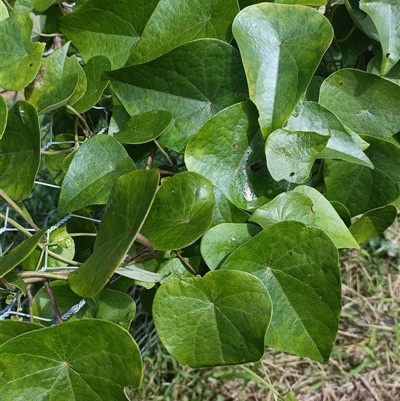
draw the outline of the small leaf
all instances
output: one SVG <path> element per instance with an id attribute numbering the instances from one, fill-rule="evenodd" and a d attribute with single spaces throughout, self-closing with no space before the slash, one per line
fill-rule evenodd
<path id="1" fill-rule="evenodd" d="M 172 115 L 169 111 L 162 110 L 153 111 L 142 113 L 131 117 L 124 125 L 121 130 L 113 135 L 113 137 L 122 143 L 129 144 L 139 144 L 148 142 L 153 140 L 160 136 L 165 129 L 169 126 L 172 120 Z"/>
<path id="2" fill-rule="evenodd" d="M 325 232 L 315 227 L 308 227 L 297 221 L 285 221 L 273 225 L 264 230 L 233 252 L 225 261 L 220 269 L 244 271 L 253 274 L 263 282 L 271 297 L 273 312 L 270 325 L 265 338 L 265 344 L 276 349 L 321 361 L 328 360 L 336 337 L 341 306 L 341 286 L 338 253 L 334 244 Z"/>
<path id="3" fill-rule="evenodd" d="M 4 20 L 9 17 L 9 14 L 6 5 L 2 2 L 0 2 L 0 22 Z"/>
<path id="4" fill-rule="evenodd" d="M 359 135 L 366 135 L 383 138 L 389 138 L 400 130 L 400 113 L 398 112 L 400 105 L 400 86 L 378 76 L 361 71 L 349 69 L 344 69 L 336 72 L 329 76 L 323 83 L 321 87 L 320 98 L 320 103 L 334 113 L 341 121 L 346 126 L 350 128 Z M 361 92 L 359 88 L 364 88 Z"/>
<path id="5" fill-rule="evenodd" d="M 226 258 L 236 249 L 248 241 L 262 230 L 257 226 L 252 224 L 240 224 L 224 223 L 216 226 L 207 231 L 202 238 L 200 250 L 203 258 L 210 270 L 218 269 Z"/>
<path id="6" fill-rule="evenodd" d="M 129 332 L 114 323 L 100 320 L 84 319 L 29 332 L 8 341 L 0 347 L 1 358 L 0 371 L 2 378 L 0 385 L 0 390 L 3 397 L 8 400 L 17 399 L 38 399 L 49 398 L 63 400 L 95 400 L 104 401 L 115 400 L 124 401 L 123 387 L 129 385 L 137 389 L 141 385 L 143 367 L 139 349 Z"/>
<path id="7" fill-rule="evenodd" d="M 183 248 L 191 244 L 199 238 L 209 227 L 212 221 L 212 216 L 214 205 L 213 186 L 204 176 L 190 171 L 177 174 L 170 178 L 164 179 L 160 188 L 157 193 L 152 207 L 141 232 L 152 244 L 156 250 L 173 250 Z"/>
<path id="8" fill-rule="evenodd" d="M 0 188 L 15 200 L 21 200 L 27 197 L 32 189 L 40 163 L 40 133 L 38 117 L 35 109 L 30 103 L 23 101 L 18 101 L 8 113 L 8 119 L 6 128 L 0 142 Z"/>
<path id="9" fill-rule="evenodd" d="M 25 296 L 27 295 L 27 291 L 26 284 L 24 280 L 18 276 L 12 273 L 7 273 L 3 278 L 8 284 L 20 290 L 23 295 Z"/>
<path id="10" fill-rule="evenodd" d="M 21 321 L 22 322 L 10 320 L 0 320 L 0 345 L 4 344 L 5 342 L 18 336 L 25 333 L 43 328 L 43 326 L 39 324 Z"/>
<path id="11" fill-rule="evenodd" d="M 122 145 L 116 140 L 110 136 L 106 135 L 96 135 L 83 143 L 74 154 L 71 164 L 69 166 L 62 184 L 58 207 L 61 214 L 77 210 L 89 205 L 104 204 L 107 202 L 113 185 L 118 177 L 128 172 L 136 169 L 135 165 Z"/>
<path id="12" fill-rule="evenodd" d="M 18 91 L 26 87 L 35 77 L 39 69 L 45 44 L 40 42 L 32 43 L 30 39 L 33 26 L 33 20 L 29 13 L 20 13 L 14 12 L 0 24 L 0 87 L 10 90 Z"/>
<path id="13" fill-rule="evenodd" d="M 265 147 L 266 157 L 268 169 L 272 177 L 277 181 L 285 180 L 292 183 L 302 183 L 308 179 L 314 162 L 322 150 L 324 149 L 330 138 L 329 134 L 313 132 L 291 131 L 284 129 L 279 129 L 272 132 L 267 139 Z"/>
<path id="14" fill-rule="evenodd" d="M 116 270 L 115 273 L 135 280 L 151 283 L 157 283 L 164 279 L 167 276 L 164 274 L 159 274 L 148 271 L 131 265 L 126 265 L 128 266 L 121 267 Z"/>
<path id="15" fill-rule="evenodd" d="M 333 31 L 331 25 L 323 15 L 308 7 L 293 5 L 262 3 L 245 8 L 236 17 L 233 24 L 233 34 L 239 46 L 249 85 L 250 98 L 256 105 L 260 114 L 259 120 L 263 136 L 267 137 L 275 129 L 282 128 L 306 89 L 333 37 Z"/>
<path id="16" fill-rule="evenodd" d="M 363 215 L 348 228 L 352 234 L 359 243 L 366 241 L 371 238 L 381 235 L 386 229 L 392 225 L 395 219 L 397 214 L 397 210 L 395 206 L 391 205 L 388 205 L 383 207 L 371 210 Z"/>
<path id="17" fill-rule="evenodd" d="M 117 268 L 129 249 L 132 245 L 151 207 L 158 186 L 159 174 L 157 170 L 141 170 L 130 172 L 118 178 L 114 186 L 108 203 L 103 215 L 96 240 L 93 254 L 75 271 L 69 275 L 69 282 L 73 291 L 85 298 L 90 298 L 94 296 L 103 288 Z"/>
<path id="18" fill-rule="evenodd" d="M 183 280 L 171 279 L 161 285 L 156 294 L 153 305 L 153 317 L 157 333 L 168 351 L 179 362 L 193 367 L 238 364 L 259 360 L 264 352 L 264 338 L 271 316 L 270 298 L 261 282 L 254 277 L 246 273 L 234 271 L 214 271 L 206 274 L 203 278 L 197 277 Z"/>

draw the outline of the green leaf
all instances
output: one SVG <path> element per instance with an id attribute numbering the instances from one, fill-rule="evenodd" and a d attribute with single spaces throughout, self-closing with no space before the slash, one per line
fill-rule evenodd
<path id="1" fill-rule="evenodd" d="M 244 100 L 247 94 L 247 84 L 239 52 L 229 44 L 215 39 L 200 39 L 181 46 L 155 60 L 142 65 L 125 67 L 119 70 L 106 73 L 107 77 L 113 80 L 112 89 L 127 111 L 131 116 L 154 110 L 166 110 L 172 113 L 174 119 L 169 129 L 164 132 L 160 139 L 161 144 L 177 151 L 182 151 L 189 140 L 206 121 L 223 108 Z"/>
<path id="2" fill-rule="evenodd" d="M 45 234 L 45 229 L 36 233 L 32 236 L 25 240 L 14 248 L 9 251 L 5 256 L 0 257 L 0 277 L 2 277 L 11 271 L 15 267 L 17 266 L 24 260 L 29 256 L 42 239 Z"/>
<path id="3" fill-rule="evenodd" d="M 400 148 L 396 145 L 380 139 L 371 137 L 364 137 L 369 141 L 370 146 L 365 152 L 374 165 L 374 170 L 362 166 L 352 165 L 345 162 L 326 160 L 324 171 L 324 177 L 326 188 L 326 196 L 328 200 L 341 202 L 349 211 L 352 216 L 369 211 L 369 210 L 384 206 L 396 200 L 400 195 Z"/>
<path id="4" fill-rule="evenodd" d="M 261 282 L 253 276 L 242 272 L 230 271 L 216 271 L 207 273 L 203 278 L 198 277 L 182 280 L 170 279 L 159 288 L 156 294 L 153 305 L 153 317 L 157 333 L 168 351 L 179 362 L 193 367 L 238 364 L 259 360 L 264 352 L 264 336 L 270 320 L 271 312 L 270 298 Z"/>
<path id="5" fill-rule="evenodd" d="M 344 3 L 356 27 L 358 27 L 362 31 L 366 33 L 369 37 L 379 42 L 379 36 L 375 25 L 373 21 L 369 15 L 364 12 L 360 10 L 359 4 L 359 0 L 344 0 Z"/>
<path id="6" fill-rule="evenodd" d="M 106 321 L 85 319 L 77 321 L 66 322 L 60 325 L 28 332 L 6 342 L 0 348 L 1 358 L 0 371 L 1 375 L 0 390 L 4 399 L 28 399 L 91 400 L 106 401 L 113 400 L 124 401 L 123 387 L 127 385 L 137 388 L 141 385 L 143 367 L 139 349 L 129 332 L 117 325 Z"/>
<path id="7" fill-rule="evenodd" d="M 292 183 L 302 183 L 308 179 L 314 162 L 322 150 L 324 149 L 330 138 L 329 134 L 323 133 L 300 131 L 289 131 L 285 129 L 277 129 L 268 136 L 265 147 L 266 157 L 268 169 L 272 177 L 277 181 L 285 180 Z"/>
<path id="8" fill-rule="evenodd" d="M 12 273 L 7 273 L 3 278 L 8 284 L 20 290 L 24 297 L 27 295 L 27 288 L 25 281 L 20 277 Z"/>
<path id="9" fill-rule="evenodd" d="M 43 328 L 43 326 L 39 324 L 21 321 L 6 320 L 2 320 L 0 323 L 0 345 L 4 344 L 5 342 L 18 336 L 25 333 Z"/>
<path id="10" fill-rule="evenodd" d="M 84 65 L 83 70 L 86 76 L 87 84 L 86 90 L 82 97 L 74 103 L 71 103 L 74 109 L 80 113 L 84 113 L 93 107 L 98 102 L 102 95 L 104 90 L 110 81 L 103 78 L 103 72 L 110 69 L 111 67 L 110 61 L 104 56 L 96 56 L 91 59 Z"/>
<path id="11" fill-rule="evenodd" d="M 393 67 L 391 69 L 385 76 L 381 75 L 380 71 L 380 67 L 382 62 L 382 57 L 380 56 L 374 56 L 376 57 L 372 58 L 367 67 L 367 72 L 380 76 L 400 86 L 400 62 L 399 62 Z"/>
<path id="12" fill-rule="evenodd" d="M 172 121 L 172 115 L 170 112 L 163 110 L 153 110 L 155 111 L 146 112 L 133 116 L 125 123 L 121 130 L 113 135 L 119 142 L 127 144 L 139 144 L 151 141 L 155 139 L 165 131 Z"/>
<path id="13" fill-rule="evenodd" d="M 276 183 L 269 174 L 266 165 L 263 139 L 257 121 L 258 114 L 256 108 L 249 101 L 231 106 L 220 112 L 206 123 L 202 127 L 189 143 L 185 152 L 185 161 L 188 169 L 203 174 L 237 207 L 248 210 L 252 210 L 264 204 L 286 189 L 284 185 Z"/>
<path id="14" fill-rule="evenodd" d="M 225 261 L 221 269 L 239 270 L 254 274 L 263 282 L 271 297 L 273 312 L 270 325 L 265 338 L 265 345 L 301 356 L 306 356 L 318 361 L 328 360 L 336 337 L 341 306 L 341 286 L 338 253 L 334 244 L 325 232 L 315 227 L 308 227 L 297 221 L 286 221 L 272 225 L 233 252 Z"/>
<path id="15" fill-rule="evenodd" d="M 28 196 L 32 189 L 40 163 L 40 132 L 38 118 L 36 111 L 32 105 L 24 101 L 18 101 L 8 113 L 8 119 L 6 128 L 0 142 L 0 188 L 15 200 L 21 200 Z"/>
<path id="16" fill-rule="evenodd" d="M 359 5 L 360 9 L 367 13 L 372 19 L 378 31 L 379 37 L 381 43 L 383 55 L 381 69 L 382 75 L 386 75 L 400 59 L 400 32 L 399 28 L 400 20 L 400 3 L 389 0 L 361 0 Z"/>
<path id="17" fill-rule="evenodd" d="M 9 17 L 9 14 L 7 8 L 3 2 L 0 2 L 0 22 L 4 20 Z"/>
<path id="18" fill-rule="evenodd" d="M 141 170 L 128 173 L 119 177 L 115 183 L 101 222 L 96 240 L 93 254 L 75 271 L 69 275 L 69 282 L 73 291 L 85 298 L 90 298 L 96 295 L 105 285 L 111 277 L 133 243 L 150 209 L 158 186 L 159 174 L 157 170 Z"/>
<path id="19" fill-rule="evenodd" d="M 275 129 L 282 128 L 306 89 L 333 37 L 333 31 L 331 25 L 323 15 L 308 7 L 292 5 L 263 3 L 245 8 L 236 17 L 233 24 L 233 33 L 241 52 L 249 86 L 250 98 L 256 105 L 260 114 L 259 120 L 263 136 L 267 137 Z"/>
<path id="20" fill-rule="evenodd" d="M 329 76 L 323 83 L 321 87 L 320 98 L 320 103 L 334 113 L 341 121 L 346 126 L 350 128 L 359 135 L 368 135 L 383 138 L 389 138 L 400 130 L 400 113 L 398 112 L 400 105 L 400 86 L 378 76 L 361 71 L 349 69 L 344 69 L 336 72 Z"/>
<path id="21" fill-rule="evenodd" d="M 167 276 L 164 274 L 160 274 L 154 273 L 150 271 L 144 270 L 132 265 L 126 265 L 128 266 L 121 267 L 116 270 L 115 273 L 135 280 L 151 283 L 157 283 L 164 279 Z"/>
<path id="22" fill-rule="evenodd" d="M 25 90 L 25 97 L 37 110 L 39 114 L 43 114 L 49 112 L 67 104 L 69 100 L 77 89 L 78 85 L 82 85 L 79 78 L 83 72 L 76 57 L 77 56 L 67 57 L 67 53 L 70 43 L 68 42 L 62 47 L 47 57 L 43 59 L 39 72 L 35 78 Z"/>
<path id="23" fill-rule="evenodd" d="M 101 204 L 105 204 L 108 200 L 112 187 L 118 177 L 130 171 L 135 170 L 135 165 L 122 145 L 116 140 L 110 136 L 106 135 L 97 135 L 84 142 L 75 153 L 62 184 L 58 207 L 61 214 L 77 210 L 89 205 Z"/>
<path id="24" fill-rule="evenodd" d="M 382 234 L 386 229 L 392 225 L 395 219 L 397 214 L 397 210 L 395 206 L 391 205 L 388 205 L 383 207 L 371 210 L 363 215 L 355 222 L 349 227 L 350 231 L 355 238 L 359 243 L 366 241 L 371 238 L 375 237 Z"/>
<path id="25" fill-rule="evenodd" d="M 33 7 L 35 7 L 37 11 L 42 12 L 48 9 L 50 6 L 59 2 L 59 0 L 35 0 L 31 1 Z"/>
<path id="26" fill-rule="evenodd" d="M 203 0 L 199 2 L 189 2 L 186 0 L 160 0 L 155 8 L 144 29 L 137 46 L 132 53 L 127 64 L 142 64 L 158 57 L 168 52 L 179 45 L 201 38 L 215 38 L 230 42 L 232 38 L 231 27 L 232 22 L 239 9 L 236 0 Z"/>
<path id="27" fill-rule="evenodd" d="M 229 254 L 259 233 L 261 229 L 257 226 L 252 224 L 230 223 L 224 223 L 216 226 L 207 231 L 202 238 L 201 247 L 200 247 L 203 258 L 210 270 L 218 269 Z"/>
<path id="28" fill-rule="evenodd" d="M 286 401 L 298 401 L 298 399 L 289 391 L 286 395 L 285 399 L 283 400 Z"/>
<path id="29" fill-rule="evenodd" d="M 40 42 L 32 43 L 30 39 L 33 26 L 33 20 L 29 13 L 13 13 L 0 24 L 0 87 L 10 90 L 18 91 L 22 89 L 30 82 L 34 79 L 39 69 L 45 44 Z"/>
<path id="30" fill-rule="evenodd" d="M 306 101 L 298 104 L 294 113 L 288 121 L 286 128 L 291 131 L 311 131 L 325 135 L 330 135 L 327 145 L 318 156 L 318 158 L 331 158 L 344 160 L 353 163 L 364 165 L 373 168 L 372 163 L 359 147 L 356 141 L 346 128 L 336 116 L 326 108 L 317 103 Z"/>
<path id="31" fill-rule="evenodd" d="M 213 185 L 203 176 L 194 172 L 187 171 L 177 174 L 170 178 L 164 179 L 160 188 L 157 193 L 152 207 L 141 232 L 152 244 L 156 250 L 173 250 L 183 248 L 191 244 L 199 238 L 209 227 L 212 221 L 212 215 L 214 206 Z"/>
<path id="32" fill-rule="evenodd" d="M 0 140 L 1 140 L 7 124 L 8 110 L 7 104 L 2 96 L 0 96 Z M 2 3 L 0 3 L 0 4 L 4 4 Z"/>
<path id="33" fill-rule="evenodd" d="M 358 244 L 352 236 L 344 223 L 328 200 L 314 188 L 302 185 L 297 187 L 292 191 L 278 195 L 274 200 L 256 210 L 250 218 L 249 221 L 260 224 L 264 229 L 278 222 L 293 220 L 301 222 L 309 226 L 313 226 L 325 231 L 330 237 L 338 248 L 359 248 Z"/>

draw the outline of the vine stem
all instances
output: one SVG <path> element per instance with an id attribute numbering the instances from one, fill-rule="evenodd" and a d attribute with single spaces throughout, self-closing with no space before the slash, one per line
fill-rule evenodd
<path id="1" fill-rule="evenodd" d="M 196 270 L 180 255 L 179 251 L 173 251 L 177 256 L 186 269 L 187 270 L 192 274 L 196 276 L 197 274 Z"/>
<path id="2" fill-rule="evenodd" d="M 49 283 L 48 281 L 44 281 L 44 286 L 48 294 L 55 313 L 58 323 L 63 323 L 63 321 L 59 310 Z"/>
<path id="3" fill-rule="evenodd" d="M 77 116 L 79 120 L 83 123 L 85 128 L 87 131 L 89 137 L 93 136 L 93 133 L 89 127 L 86 121 L 78 111 L 76 110 L 71 106 L 67 104 L 65 107 Z"/>
<path id="4" fill-rule="evenodd" d="M 10 11 L 14 11 L 13 7 L 9 4 L 7 0 L 3 0 L 3 1 L 7 7 Z"/>

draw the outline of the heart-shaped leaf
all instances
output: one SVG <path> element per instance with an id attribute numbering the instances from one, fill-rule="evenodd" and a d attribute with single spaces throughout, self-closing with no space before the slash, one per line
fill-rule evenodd
<path id="1" fill-rule="evenodd" d="M 282 127 L 289 117 L 306 89 L 323 55 L 332 41 L 333 35 L 332 27 L 326 18 L 315 10 L 308 7 L 292 5 L 262 3 L 245 8 L 236 17 L 233 24 L 233 34 L 239 46 L 244 65 L 249 86 L 250 98 L 256 105 L 260 114 L 259 121 L 264 138 L 274 130 Z"/>
<path id="2" fill-rule="evenodd" d="M 40 132 L 38 118 L 36 111 L 30 103 L 23 101 L 18 101 L 12 108 L 8 114 L 7 124 L 3 135 L 0 141 L 0 188 L 15 200 L 20 200 L 26 198 L 32 189 L 34 182 L 40 163 Z"/>
<path id="3" fill-rule="evenodd" d="M 257 361 L 261 358 L 264 352 L 264 336 L 269 324 L 271 313 L 270 298 L 262 283 L 255 277 L 246 273 L 234 271 L 216 271 L 207 273 L 203 278 L 198 277 L 182 280 L 170 279 L 159 288 L 156 294 L 153 305 L 153 318 L 158 335 L 168 351 L 181 363 L 188 364 L 193 367 L 235 364 Z"/>
<path id="4" fill-rule="evenodd" d="M 329 76 L 323 83 L 321 87 L 320 98 L 320 103 L 334 113 L 341 121 L 346 126 L 350 128 L 359 135 L 368 135 L 376 137 L 387 138 L 400 131 L 400 115 L 399 111 L 400 103 L 400 86 L 378 76 L 361 71 L 349 69 L 344 69 L 336 72 Z M 363 88 L 361 92 L 359 88 Z"/>
<path id="5" fill-rule="evenodd" d="M 276 183 L 269 174 L 266 165 L 263 139 L 257 122 L 258 112 L 251 102 L 244 102 L 232 106 L 220 112 L 206 123 L 190 141 L 185 152 L 185 161 L 188 169 L 203 174 L 237 207 L 248 210 L 252 210 L 264 204 L 286 189 L 284 185 Z M 214 135 L 218 131 L 218 136 Z"/>
<path id="6" fill-rule="evenodd" d="M 88 298 L 95 296 L 105 285 L 111 277 L 133 243 L 151 207 L 159 183 L 159 173 L 155 170 L 140 170 L 128 173 L 118 178 L 114 186 L 100 225 L 93 253 L 78 269 L 69 275 L 69 282 L 72 290 L 83 297 Z"/>
<path id="7" fill-rule="evenodd" d="M 0 348 L 1 358 L 0 371 L 1 375 L 0 390 L 3 398 L 8 400 L 49 398 L 63 400 L 92 400 L 107 401 L 111 400 L 125 401 L 123 390 L 124 386 L 129 385 L 137 389 L 140 385 L 142 378 L 142 362 L 139 349 L 129 332 L 114 323 L 95 319 L 77 320 L 50 327 L 31 331 L 20 335 L 6 342 Z M 42 380 L 44 374 L 47 380 Z"/>
<path id="8" fill-rule="evenodd" d="M 268 169 L 272 177 L 277 181 L 285 180 L 292 183 L 302 183 L 308 179 L 314 162 L 322 150 L 324 149 L 330 138 L 329 134 L 324 133 L 296 131 L 289 131 L 285 129 L 277 129 L 268 136 L 265 147 L 266 157 Z"/>
<path id="9" fill-rule="evenodd" d="M 341 291 L 340 272 L 338 262 L 338 253 L 334 244 L 325 232 L 315 227 L 308 227 L 297 221 L 285 221 L 270 226 L 240 247 L 229 256 L 221 267 L 222 271 L 226 269 L 244 271 L 254 274 L 264 283 L 271 297 L 273 310 L 271 321 L 265 339 L 265 345 L 301 356 L 306 356 L 318 361 L 326 361 L 329 357 L 336 337 L 341 306 Z"/>
<path id="10" fill-rule="evenodd" d="M 386 75 L 400 59 L 400 32 L 399 28 L 400 14 L 400 2 L 389 0 L 361 0 L 359 5 L 360 9 L 367 13 L 372 19 L 378 31 L 379 37 L 381 43 L 383 55 L 381 67 L 381 71 L 382 75 Z"/>
<path id="11" fill-rule="evenodd" d="M 26 87 L 35 77 L 39 69 L 45 44 L 40 42 L 32 43 L 30 39 L 33 26 L 33 20 L 29 13 L 20 13 L 14 12 L 0 24 L 0 87 L 10 90 L 18 91 Z"/>
<path id="12" fill-rule="evenodd" d="M 43 326 L 39 324 L 27 322 L 10 320 L 0 320 L 0 345 L 4 344 L 7 341 L 20 335 L 30 331 L 37 330 L 43 328 Z"/>
<path id="13" fill-rule="evenodd" d="M 201 253 L 203 258 L 210 270 L 214 270 L 220 267 L 227 256 L 240 246 L 252 238 L 261 231 L 260 227 L 252 224 L 228 223 L 224 223 L 216 226 L 207 231 L 202 238 L 201 245 Z"/>
<path id="14" fill-rule="evenodd" d="M 211 183 L 203 176 L 194 172 L 182 172 L 170 178 L 164 179 L 161 187 L 158 191 L 148 217 L 141 232 L 152 244 L 156 250 L 173 250 L 183 248 L 191 244 L 201 236 L 209 227 L 212 221 L 212 217 L 214 205 L 213 187 Z"/>
<path id="15" fill-rule="evenodd" d="M 61 214 L 77 210 L 89 205 L 105 204 L 109 197 L 113 184 L 118 177 L 137 168 L 122 145 L 116 140 L 110 136 L 106 135 L 96 135 L 83 143 L 75 153 L 63 181 L 59 201 L 58 207 Z"/>
<path id="16" fill-rule="evenodd" d="M 159 141 L 163 145 L 178 151 L 182 151 L 189 140 L 205 122 L 220 110 L 235 103 L 243 101 L 247 94 L 247 84 L 239 52 L 229 44 L 215 39 L 200 39 L 183 45 L 160 57 L 143 65 L 131 66 L 106 73 L 106 76 L 113 80 L 112 89 L 127 111 L 131 116 L 154 110 L 166 110 L 172 113 L 174 119 L 169 129 L 164 132 Z"/>
<path id="17" fill-rule="evenodd" d="M 369 211 L 369 210 L 384 206 L 396 200 L 400 195 L 400 147 L 396 145 L 380 139 L 371 137 L 365 137 L 371 145 L 365 152 L 374 166 L 374 170 L 362 166 L 352 165 L 342 161 L 326 160 L 324 171 L 324 177 L 326 188 L 326 196 L 329 201 L 337 201 L 346 206 L 352 216 Z"/>

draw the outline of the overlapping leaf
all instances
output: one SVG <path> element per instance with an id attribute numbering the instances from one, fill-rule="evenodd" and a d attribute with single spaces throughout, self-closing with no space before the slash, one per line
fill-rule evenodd
<path id="1" fill-rule="evenodd" d="M 0 345 L 11 339 L 27 332 L 39 329 L 44 327 L 42 325 L 28 322 L 24 322 L 11 320 L 2 320 L 0 323 Z"/>
<path id="2" fill-rule="evenodd" d="M 380 69 L 382 61 L 382 57 L 380 56 L 375 56 L 369 63 L 367 67 L 367 72 L 380 76 L 386 79 L 391 81 L 396 84 L 400 86 L 400 62 L 399 62 L 384 76 L 381 75 Z"/>

